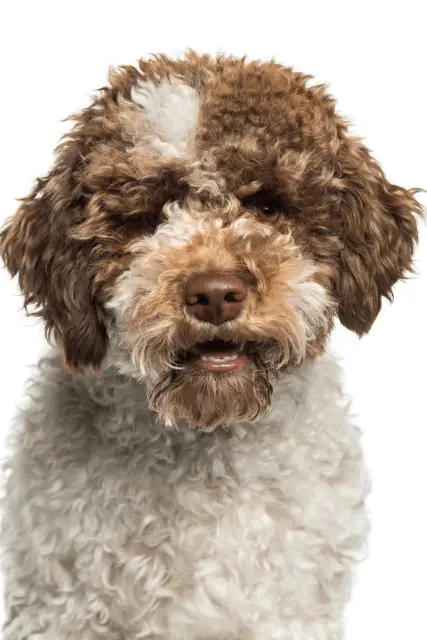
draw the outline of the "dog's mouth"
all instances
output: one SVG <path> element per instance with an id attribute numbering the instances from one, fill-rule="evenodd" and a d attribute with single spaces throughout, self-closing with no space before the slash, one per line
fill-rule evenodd
<path id="1" fill-rule="evenodd" d="M 246 341 L 238 342 L 232 342 L 221 340 L 215 340 L 196 344 L 190 351 L 187 358 L 192 364 L 201 369 L 216 373 L 237 371 L 243 368 L 248 362 L 248 347 Z"/>

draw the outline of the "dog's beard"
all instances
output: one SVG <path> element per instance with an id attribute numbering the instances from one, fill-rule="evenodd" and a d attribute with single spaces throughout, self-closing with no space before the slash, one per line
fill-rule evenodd
<path id="1" fill-rule="evenodd" d="M 270 378 L 275 377 L 265 366 L 259 357 L 252 356 L 243 368 L 235 372 L 214 373 L 202 370 L 191 362 L 182 369 L 165 371 L 158 379 L 150 395 L 150 405 L 167 425 L 178 425 L 181 421 L 194 428 L 212 429 L 219 426 L 227 426 L 236 421 L 253 420 L 265 414 L 270 405 L 273 388 Z"/>
<path id="2" fill-rule="evenodd" d="M 227 426 L 236 421 L 253 421 L 264 415 L 271 405 L 274 383 L 283 370 L 301 359 L 304 343 L 298 334 L 289 328 L 285 336 L 281 335 L 282 340 L 258 335 L 264 330 L 260 328 L 256 331 L 241 324 L 237 327 L 227 326 L 214 327 L 207 324 L 202 327 L 184 323 L 170 324 L 165 319 L 165 325 L 159 332 L 159 323 L 146 323 L 143 328 L 139 323 L 132 339 L 132 358 L 138 377 L 145 379 L 148 391 L 150 408 L 158 414 L 159 420 L 168 426 L 177 426 L 184 423 L 193 428 L 210 430 L 219 426 Z M 237 370 L 225 371 L 212 371 L 201 368 L 194 358 L 194 349 L 218 340 L 235 345 L 238 352 L 241 348 L 246 363 Z"/>

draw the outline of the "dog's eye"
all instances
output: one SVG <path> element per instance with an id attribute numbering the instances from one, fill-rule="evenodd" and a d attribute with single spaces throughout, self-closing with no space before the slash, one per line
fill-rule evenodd
<path id="1" fill-rule="evenodd" d="M 266 216 L 271 216 L 279 214 L 283 209 L 282 203 L 277 198 L 265 191 L 260 191 L 250 196 L 248 196 L 242 199 L 242 203 L 245 208 L 258 212 Z"/>
<path id="2" fill-rule="evenodd" d="M 262 205 L 261 210 L 263 214 L 267 215 L 271 215 L 277 213 L 278 209 L 274 205 L 270 204 L 266 204 L 268 205 Z"/>

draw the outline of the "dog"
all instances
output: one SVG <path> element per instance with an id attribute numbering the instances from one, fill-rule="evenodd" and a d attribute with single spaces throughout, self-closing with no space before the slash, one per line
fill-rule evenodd
<path id="1" fill-rule="evenodd" d="M 37 183 L 1 232 L 1 253 L 8 270 L 18 277 L 26 305 L 43 318 L 52 347 L 29 386 L 29 400 L 11 433 L 2 537 L 6 596 L 5 640 L 222 640 L 340 640 L 343 636 L 343 614 L 356 564 L 365 554 L 368 526 L 364 503 L 369 487 L 358 435 L 342 390 L 340 368 L 326 348 L 335 319 L 360 336 L 368 332 L 395 282 L 410 271 L 421 209 L 414 191 L 392 185 L 361 140 L 351 135 L 327 89 L 307 76 L 275 63 L 189 53 L 176 60 L 160 55 L 110 71 L 109 84 L 95 95 L 90 105 L 73 117 L 74 124 L 57 149 L 53 169 Z"/>

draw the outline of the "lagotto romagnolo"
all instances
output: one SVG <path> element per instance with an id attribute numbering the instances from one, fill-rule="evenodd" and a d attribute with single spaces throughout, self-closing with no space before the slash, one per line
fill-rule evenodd
<path id="1" fill-rule="evenodd" d="M 18 274 L 25 301 L 44 320 L 53 351 L 41 362 L 11 436 L 12 453 L 8 463 L 3 533 L 6 608 L 4 640 L 340 640 L 353 568 L 364 552 L 367 530 L 364 501 L 368 487 L 359 441 L 341 389 L 339 368 L 325 348 L 335 317 L 360 336 L 369 330 L 394 283 L 410 269 L 421 208 L 412 191 L 390 184 L 362 141 L 352 136 L 324 86 L 316 86 L 311 78 L 273 62 L 263 63 L 188 53 L 179 61 L 159 56 L 111 71 L 108 84 L 74 120 L 74 125 L 59 145 L 51 172 L 39 179 L 1 233 L 1 254 L 12 275 Z"/>

